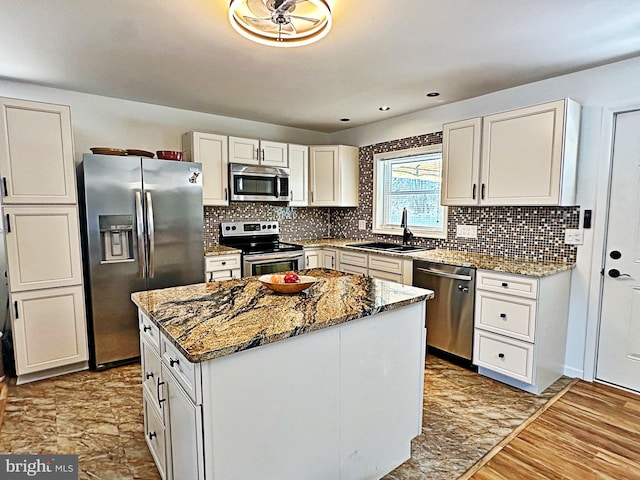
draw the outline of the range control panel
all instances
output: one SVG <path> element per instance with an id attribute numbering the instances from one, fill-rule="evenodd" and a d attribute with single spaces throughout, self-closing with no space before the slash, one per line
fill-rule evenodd
<path id="1" fill-rule="evenodd" d="M 226 237 L 246 236 L 261 235 L 279 235 L 279 225 L 277 221 L 251 221 L 249 222 L 224 222 L 220 223 L 220 235 Z"/>

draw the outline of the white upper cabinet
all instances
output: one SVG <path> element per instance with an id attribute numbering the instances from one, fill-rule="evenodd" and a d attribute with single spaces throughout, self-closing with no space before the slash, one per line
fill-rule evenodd
<path id="1" fill-rule="evenodd" d="M 480 168 L 480 155 L 481 121 L 480 117 L 443 125 L 443 145 L 442 188 L 441 193 L 443 205 L 472 205 L 478 203 L 478 183 Z"/>
<path id="2" fill-rule="evenodd" d="M 228 137 L 214 134 L 193 132 L 188 132 L 183 135 L 183 148 L 185 156 L 185 161 L 197 162 L 202 164 L 203 186 L 203 204 L 209 206 L 229 206 L 228 175 Z"/>
<path id="3" fill-rule="evenodd" d="M 233 163 L 270 165 L 268 166 L 288 167 L 288 149 L 286 143 L 275 142 L 235 137 L 229 137 L 229 161 Z"/>
<path id="4" fill-rule="evenodd" d="M 566 99 L 459 122 L 445 124 L 443 128 L 443 174 L 442 205 L 575 205 L 578 137 L 580 118 L 580 106 L 574 101 Z M 481 132 L 478 123 L 481 119 L 482 123 Z"/>
<path id="5" fill-rule="evenodd" d="M 359 172 L 358 147 L 340 145 L 334 146 L 309 146 L 310 164 L 310 173 L 309 177 L 310 185 L 310 206 L 331 206 L 354 207 L 358 206 L 359 194 Z"/>
<path id="6" fill-rule="evenodd" d="M 73 144 L 69 106 L 64 106 L 5 98 L 0 98 L 0 167 L 3 204 L 74 204 L 76 200 L 75 171 L 73 155 Z"/>
<path id="7" fill-rule="evenodd" d="M 308 198 L 309 184 L 308 180 L 309 176 L 309 147 L 301 145 L 288 144 L 288 156 L 289 158 L 291 199 L 289 203 L 290 206 L 308 206 L 309 203 Z"/>

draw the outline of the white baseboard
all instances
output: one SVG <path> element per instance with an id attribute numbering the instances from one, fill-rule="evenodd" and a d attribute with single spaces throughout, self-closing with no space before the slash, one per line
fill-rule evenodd
<path id="1" fill-rule="evenodd" d="M 582 369 L 578 369 L 570 367 L 565 365 L 564 370 L 564 375 L 573 378 L 577 378 L 584 379 L 584 372 Z"/>

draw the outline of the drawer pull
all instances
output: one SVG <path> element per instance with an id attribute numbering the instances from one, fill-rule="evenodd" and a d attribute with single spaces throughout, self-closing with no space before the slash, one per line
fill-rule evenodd
<path id="1" fill-rule="evenodd" d="M 504 313 L 502 313 L 499 315 L 501 319 L 506 319 L 507 315 Z"/>
<path id="2" fill-rule="evenodd" d="M 160 389 L 162 385 L 164 385 L 165 382 L 161 382 L 159 377 L 157 380 L 157 396 L 158 404 L 161 406 L 162 403 L 166 401 L 166 399 L 161 399 L 160 396 Z"/>
<path id="3" fill-rule="evenodd" d="M 151 327 L 146 325 L 143 326 L 143 331 L 146 332 L 151 330 Z"/>
<path id="4" fill-rule="evenodd" d="M 154 439 L 157 435 L 155 432 L 149 432 L 148 435 L 148 437 L 150 441 Z"/>
<path id="5" fill-rule="evenodd" d="M 169 361 L 170 365 L 170 367 L 174 367 L 174 365 L 179 365 L 179 359 L 174 359 L 170 357 Z"/>
<path id="6" fill-rule="evenodd" d="M 502 282 L 501 286 L 505 288 L 509 288 L 507 287 L 509 286 L 507 282 Z"/>
<path id="7" fill-rule="evenodd" d="M 499 353 L 498 356 L 499 358 L 503 359 L 505 356 L 505 354 L 503 353 Z"/>
<path id="8" fill-rule="evenodd" d="M 154 376 L 153 372 L 148 372 L 145 374 L 145 378 L 148 379 L 153 378 Z"/>

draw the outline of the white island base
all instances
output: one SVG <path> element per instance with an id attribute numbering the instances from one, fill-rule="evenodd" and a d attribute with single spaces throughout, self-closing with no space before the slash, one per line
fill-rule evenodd
<path id="1" fill-rule="evenodd" d="M 164 427 L 153 429 L 147 418 L 157 410 L 146 403 L 154 401 L 145 391 L 145 425 L 148 442 L 160 471 L 165 479 L 252 480 L 352 480 L 379 479 L 409 458 L 411 440 L 421 433 L 425 350 L 425 301 L 423 301 L 200 363 L 188 363 L 167 340 L 161 338 L 162 370 L 157 382 Z M 150 322 L 141 314 L 141 323 Z"/>

